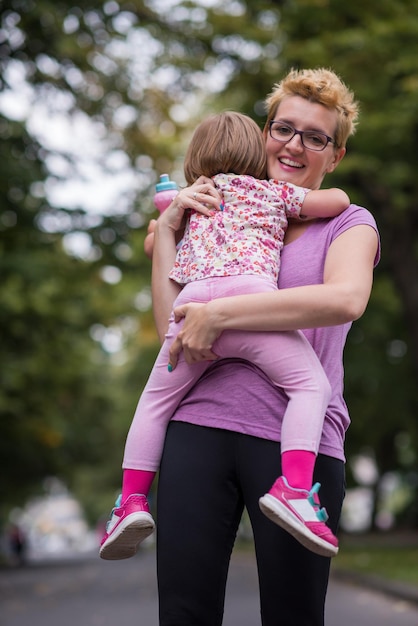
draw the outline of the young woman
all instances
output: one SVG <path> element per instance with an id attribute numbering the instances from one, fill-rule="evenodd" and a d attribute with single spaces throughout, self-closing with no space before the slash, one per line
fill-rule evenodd
<path id="1" fill-rule="evenodd" d="M 196 212 L 191 213 L 169 277 L 178 285 L 179 295 L 174 303 L 201 302 L 225 296 L 276 290 L 284 235 L 289 218 L 334 217 L 350 205 L 348 195 L 340 189 L 311 190 L 275 180 L 266 180 L 266 154 L 264 137 L 254 120 L 240 113 L 228 111 L 208 117 L 198 126 L 189 145 L 184 164 L 186 181 L 191 184 L 202 175 L 212 178 L 216 188 L 222 195 L 222 210 L 206 215 Z M 318 486 L 312 484 L 314 466 L 319 445 L 325 413 L 331 394 L 329 382 L 310 344 L 301 332 L 271 333 L 235 332 L 224 333 L 217 341 L 216 352 L 219 357 L 238 357 L 250 361 L 262 369 L 272 381 L 283 389 L 289 399 L 282 427 L 282 471 L 280 495 L 273 491 L 264 496 L 261 502 L 264 512 L 274 521 L 291 532 L 303 545 L 324 556 L 334 556 L 338 551 L 338 540 L 326 524 L 327 512 L 319 505 Z M 113 510 L 101 544 L 100 556 L 105 559 L 122 559 L 134 556 L 141 542 L 153 531 L 154 522 L 150 514 L 147 499 L 152 480 L 159 467 L 167 426 L 180 401 L 209 366 L 208 361 L 189 365 L 182 359 L 175 369 L 169 364 L 169 349 L 178 329 L 171 315 L 171 322 L 164 342 L 139 401 L 128 435 L 125 448 L 121 499 Z M 314 131 L 305 138 L 312 151 L 321 151 L 326 148 L 328 137 Z M 272 125 L 272 133 L 280 138 L 285 129 L 282 125 Z"/>
<path id="2" fill-rule="evenodd" d="M 323 626 L 330 559 L 311 553 L 263 515 L 259 507 L 260 493 L 268 492 L 280 471 L 281 424 L 288 399 L 259 370 L 246 361 L 224 359 L 213 363 L 181 403 L 168 428 L 159 477 L 157 555 L 161 626 L 221 626 L 229 559 L 243 510 L 246 506 L 252 524 L 259 577 L 262 626 Z M 333 389 L 325 419 L 314 479 L 322 483 L 321 502 L 328 510 L 330 527 L 336 534 L 344 495 L 344 438 L 350 420 L 343 396 L 343 348 L 352 321 L 363 315 L 372 288 L 373 268 L 378 261 L 379 243 L 375 221 L 366 209 L 352 205 L 342 214 L 332 219 L 289 223 L 282 257 L 278 291 L 216 299 L 206 304 L 185 304 L 175 309 L 176 319 L 185 318 L 185 322 L 170 351 L 170 362 L 174 367 L 181 349 L 188 363 L 216 358 L 216 339 L 226 330 L 279 332 L 301 328 L 317 354 Z M 332 71 L 319 69 L 290 72 L 276 87 L 267 100 L 268 116 L 265 130 L 268 177 L 318 190 L 326 174 L 333 171 L 344 156 L 346 141 L 353 132 L 358 109 L 350 91 Z M 153 290 L 155 318 L 160 337 L 164 335 L 176 292 L 167 277 L 175 257 L 176 231 L 180 229 L 185 208 L 218 207 L 219 199 L 209 180 L 201 180 L 181 192 L 156 224 L 153 246 Z M 307 140 L 313 131 L 330 138 L 322 151 L 310 150 Z"/>

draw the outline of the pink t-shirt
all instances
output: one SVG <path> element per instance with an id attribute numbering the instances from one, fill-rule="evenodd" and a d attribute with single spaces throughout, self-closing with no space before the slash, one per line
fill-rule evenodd
<path id="1" fill-rule="evenodd" d="M 283 392 L 273 386 L 263 372 L 248 362 L 232 359 L 223 359 L 210 367 L 183 400 L 172 419 L 202 426 L 225 429 L 275 441 L 280 441 L 281 423 L 287 401 Z M 279 280 L 279 288 L 288 288 L 305 285 L 322 283 L 325 260 L 329 246 L 342 233 L 353 226 L 368 225 L 378 232 L 374 217 L 364 208 L 352 205 L 338 217 L 314 221 L 299 238 L 284 246 L 282 253 L 282 264 Z M 343 397 L 343 352 L 346 339 L 351 323 L 343 325 L 304 330 L 305 334 L 320 359 L 332 387 L 332 397 L 326 414 L 319 452 L 345 461 L 344 444 L 345 434 L 350 422 L 348 410 Z M 380 257 L 380 248 L 375 259 L 376 265 Z"/>
<path id="2" fill-rule="evenodd" d="M 288 217 L 299 218 L 303 202 L 309 190 L 276 180 L 259 180 L 247 175 L 225 174 L 217 174 L 213 179 L 217 189 L 222 193 L 225 208 L 210 217 L 194 212 L 191 213 L 174 265 L 169 277 L 178 283 L 183 284 L 207 278 L 250 274 L 263 276 L 276 282 L 279 272 L 281 251 Z"/>

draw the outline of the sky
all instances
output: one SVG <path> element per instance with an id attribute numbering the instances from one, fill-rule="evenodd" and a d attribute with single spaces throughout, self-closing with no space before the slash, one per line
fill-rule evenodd
<path id="1" fill-rule="evenodd" d="M 0 111 L 11 120 L 26 121 L 28 130 L 48 150 L 54 153 L 47 160 L 47 165 L 51 173 L 45 188 L 47 199 L 52 206 L 71 208 L 81 208 L 95 213 L 106 214 L 113 212 L 123 194 L 130 189 L 134 190 L 137 184 L 136 173 L 131 169 L 127 156 L 120 150 L 111 152 L 106 161 L 106 171 L 101 162 L 109 151 L 103 129 L 84 114 L 79 112 L 71 117 L 68 113 L 68 104 L 62 101 L 60 110 L 51 111 L 47 103 L 34 100 L 32 89 L 16 73 L 14 89 L 0 93 Z"/>
<path id="2" fill-rule="evenodd" d="M 100 219 L 100 216 L 121 213 L 126 214 L 141 183 L 138 174 L 132 167 L 127 155 L 121 150 L 111 146 L 104 126 L 94 121 L 81 111 L 69 114 L 72 103 L 69 95 L 55 90 L 52 98 L 39 98 L 32 87 L 25 81 L 24 65 L 11 61 L 7 68 L 7 82 L 12 88 L 0 92 L 0 112 L 9 119 L 25 123 L 28 131 L 48 152 L 45 162 L 50 173 L 45 182 L 34 181 L 31 189 L 32 195 L 45 196 L 51 207 L 70 209 L 82 209 L 90 215 L 90 219 Z M 64 236 L 63 243 L 68 253 L 87 259 L 94 253 L 89 235 L 82 232 L 73 232 Z M 61 228 L 57 215 L 51 214 L 45 216 L 44 228 L 52 232 Z M 122 107 L 118 112 L 120 126 L 129 121 L 130 112 Z"/>

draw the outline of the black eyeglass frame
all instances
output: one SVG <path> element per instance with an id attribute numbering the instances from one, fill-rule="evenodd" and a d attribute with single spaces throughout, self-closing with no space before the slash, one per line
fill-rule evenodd
<path id="1" fill-rule="evenodd" d="M 298 130 L 291 125 L 275 120 L 269 120 L 269 133 L 271 138 L 275 141 L 282 143 L 287 143 L 293 139 L 295 135 L 299 135 L 301 139 L 302 144 L 306 149 L 314 151 L 323 151 L 327 147 L 329 143 L 335 145 L 335 140 L 331 137 L 322 132 L 318 131 L 302 131 Z M 309 147 L 305 145 L 304 140 L 304 134 L 312 134 L 319 135 L 325 137 L 327 141 L 322 147 L 316 148 Z M 279 139 L 272 135 L 272 124 L 280 124 L 294 131 L 293 132 L 292 136 L 287 139 Z"/>

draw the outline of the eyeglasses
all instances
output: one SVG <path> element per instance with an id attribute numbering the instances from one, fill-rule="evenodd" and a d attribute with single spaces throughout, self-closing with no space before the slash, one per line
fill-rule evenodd
<path id="1" fill-rule="evenodd" d="M 293 139 L 294 135 L 299 135 L 303 146 L 309 150 L 318 151 L 322 151 L 327 147 L 328 143 L 334 144 L 335 143 L 333 139 L 324 133 L 313 131 L 301 131 L 296 129 L 290 125 L 279 122 L 272 119 L 269 123 L 269 133 L 272 139 L 284 143 L 286 143 Z"/>

